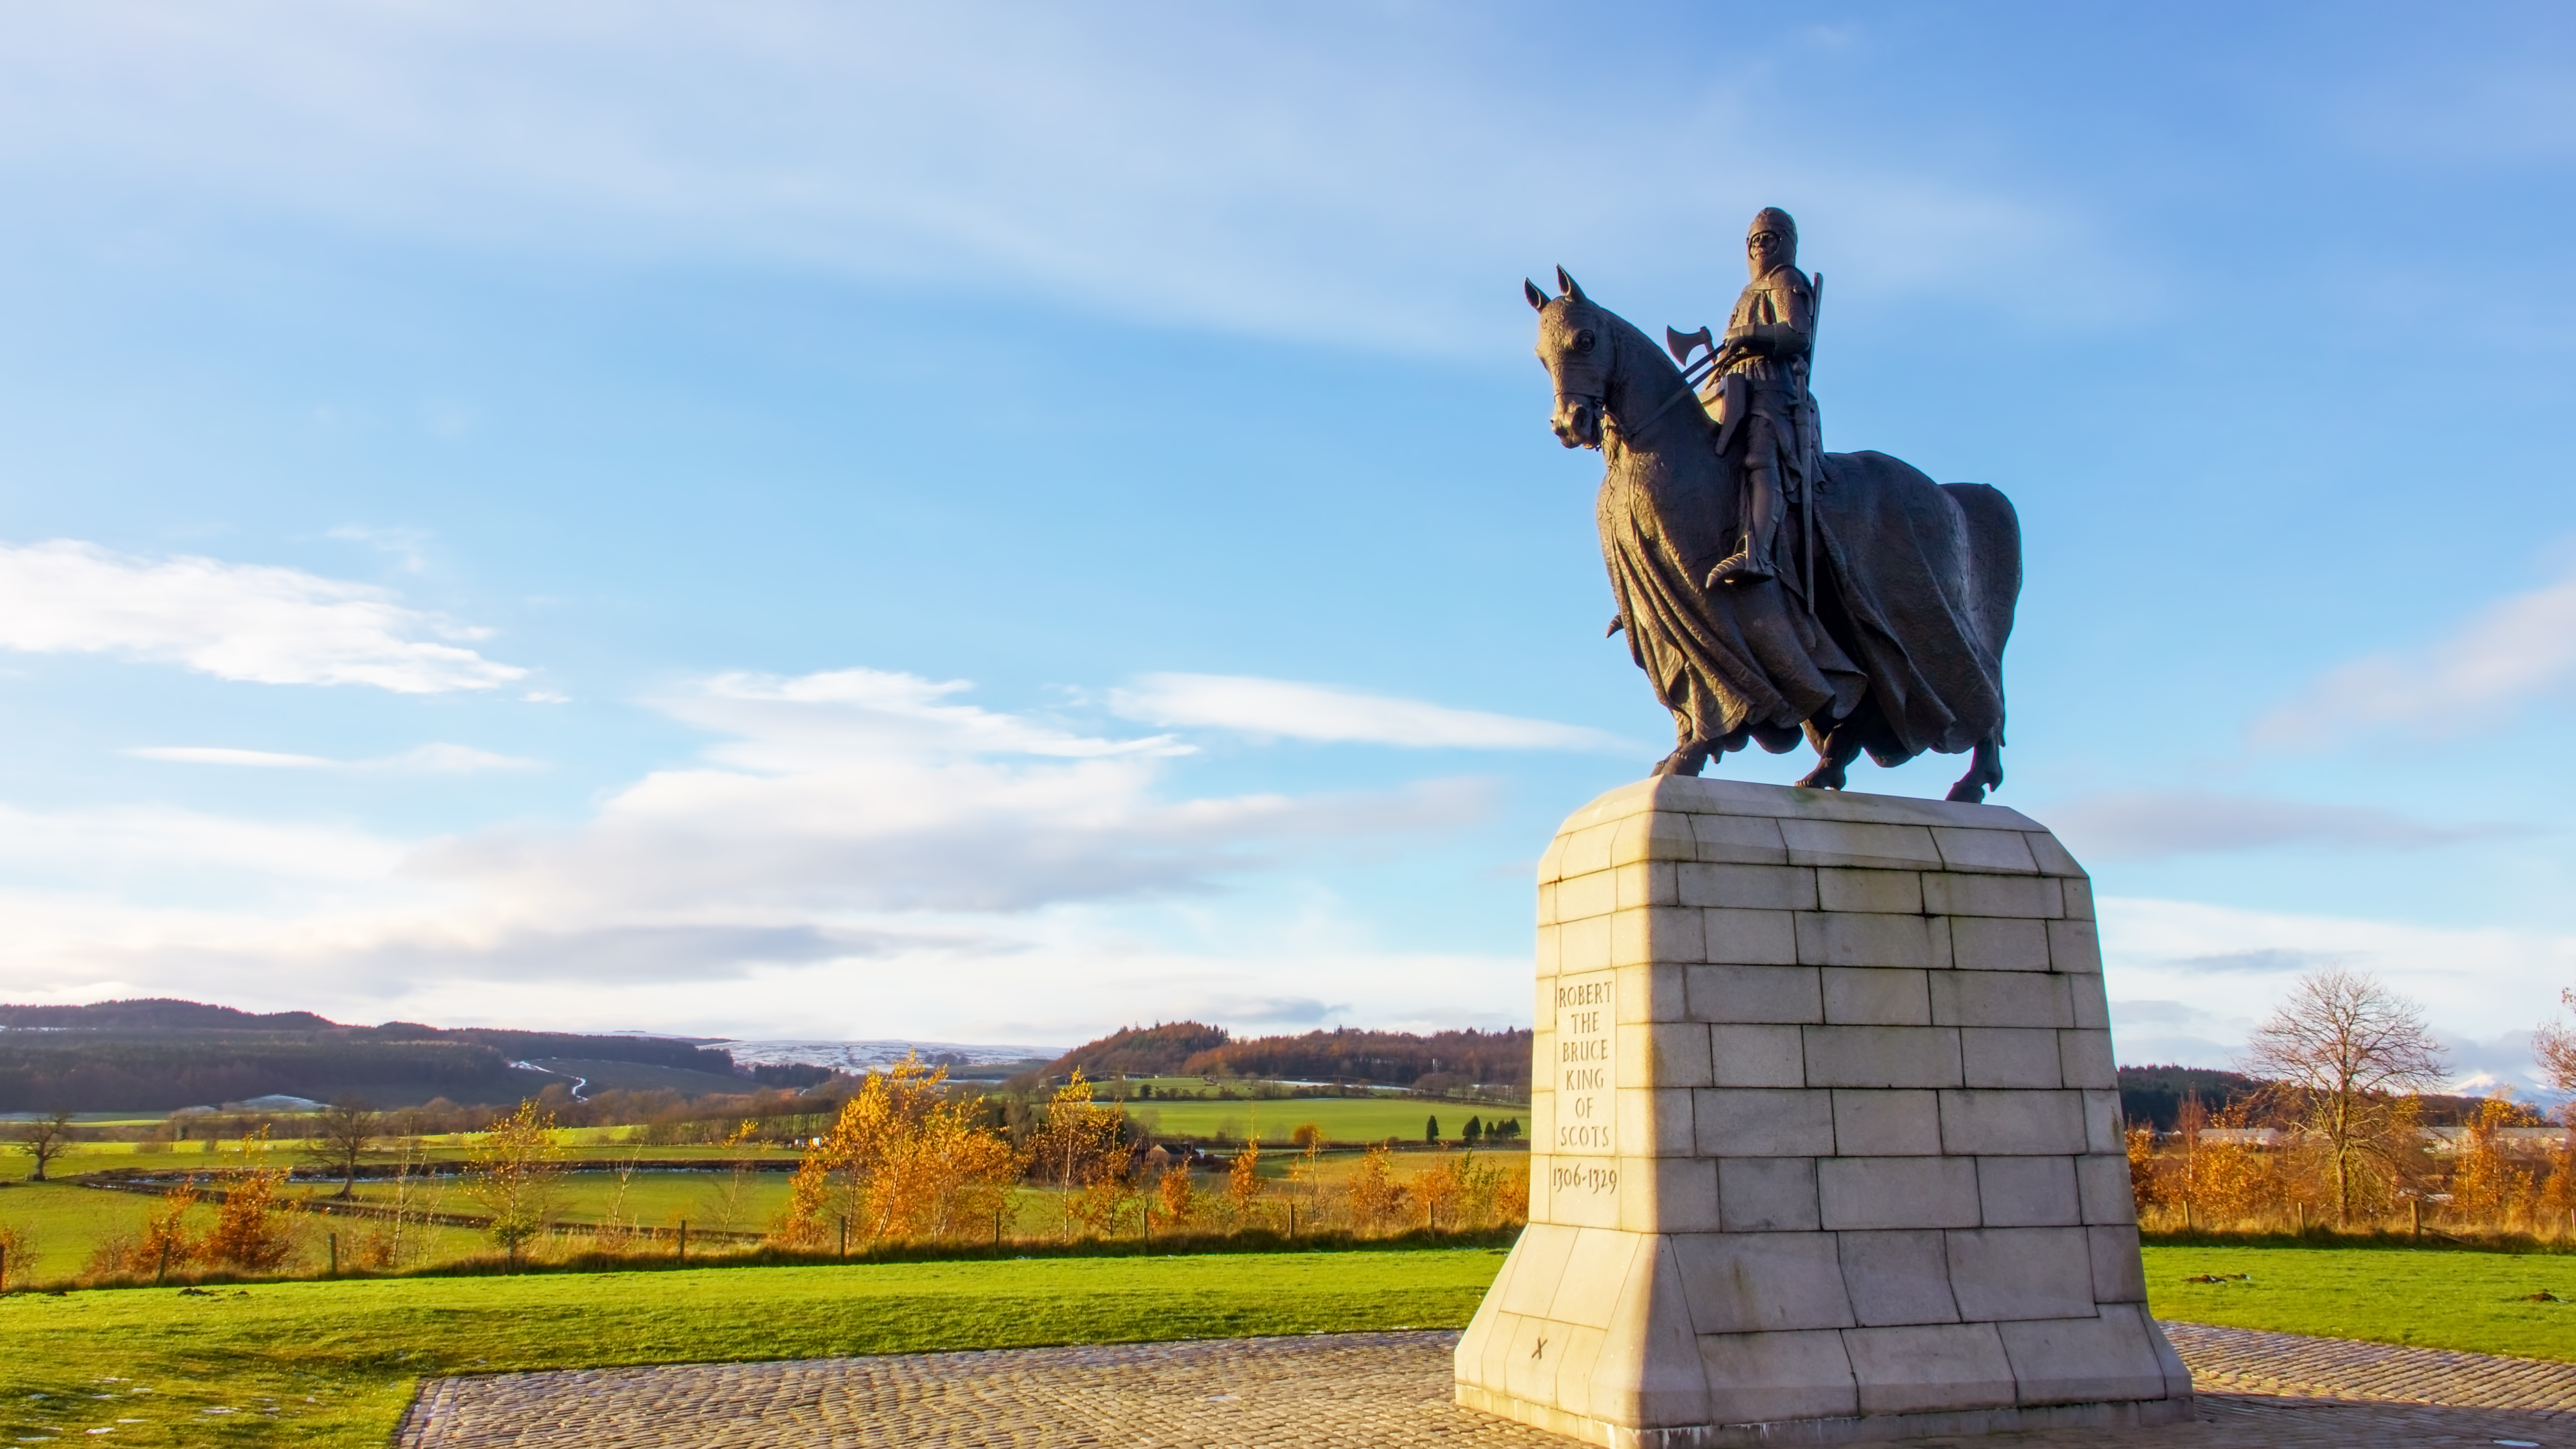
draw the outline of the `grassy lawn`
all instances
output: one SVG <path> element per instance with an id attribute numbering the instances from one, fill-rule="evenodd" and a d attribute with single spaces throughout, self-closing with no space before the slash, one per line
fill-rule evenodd
<path id="1" fill-rule="evenodd" d="M 2221 1325 L 2576 1362 L 2576 1302 L 2530 1301 L 2536 1292 L 2576 1301 L 2576 1254 L 2515 1254 L 2380 1247 L 2344 1248 L 2149 1245 L 2144 1254 L 2151 1306 L 2158 1317 Z M 2218 1284 L 2188 1281 L 2203 1277 L 2220 1277 Z"/>
<path id="2" fill-rule="evenodd" d="M 382 1446 L 422 1374 L 1423 1327 L 1463 1327 L 1503 1260 L 1497 1249 L 1180 1258 L 1123 1258 L 275 1284 L 213 1289 L 205 1297 L 145 1289 L 0 1298 L 0 1434 L 15 1440 L 112 1428 L 116 1444 Z"/>

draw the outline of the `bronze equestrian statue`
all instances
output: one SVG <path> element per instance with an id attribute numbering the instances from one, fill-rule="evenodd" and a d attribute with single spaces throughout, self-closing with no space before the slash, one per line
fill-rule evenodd
<path id="1" fill-rule="evenodd" d="M 1809 381 L 1819 287 L 1795 267 L 1795 223 L 1775 207 L 1757 215 L 1746 245 L 1750 278 L 1722 339 L 1669 333 L 1673 358 L 1625 320 L 1592 302 L 1560 267 L 1555 298 L 1525 280 L 1525 294 L 1539 314 L 1538 354 L 1555 384 L 1553 428 L 1563 445 L 1599 448 L 1606 458 L 1596 517 L 1618 613 L 1612 622 L 1676 723 L 1677 747 L 1655 773 L 1698 774 L 1710 759 L 1754 741 L 1776 754 L 1807 737 L 1821 759 L 1800 784 L 1839 790 L 1859 753 L 1892 767 L 1927 750 L 1974 755 L 1947 798 L 1975 802 L 2000 785 L 2005 710 L 2000 667 L 2022 580 L 2019 522 L 2007 497 L 1985 484 L 1939 484 L 1900 460 L 1875 452 L 1823 453 Z M 1676 360 L 1704 345 L 1699 388 Z"/>

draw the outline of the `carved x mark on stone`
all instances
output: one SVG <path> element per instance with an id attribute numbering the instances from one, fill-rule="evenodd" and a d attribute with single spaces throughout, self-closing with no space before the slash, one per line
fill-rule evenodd
<path id="1" fill-rule="evenodd" d="M 1547 1340 L 1543 1337 L 1536 1340 L 1531 1357 L 1535 1360 L 1543 1357 L 1544 1351 L 1547 1345 Z"/>

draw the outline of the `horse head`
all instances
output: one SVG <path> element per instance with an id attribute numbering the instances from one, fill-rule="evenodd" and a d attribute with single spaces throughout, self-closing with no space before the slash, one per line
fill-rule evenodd
<path id="1" fill-rule="evenodd" d="M 1614 333 L 1607 313 L 1586 297 L 1561 266 L 1557 275 L 1564 294 L 1553 298 L 1525 278 L 1525 295 L 1540 317 L 1536 353 L 1550 374 L 1556 395 L 1550 425 L 1564 447 L 1602 447 L 1602 416 L 1614 363 Z"/>

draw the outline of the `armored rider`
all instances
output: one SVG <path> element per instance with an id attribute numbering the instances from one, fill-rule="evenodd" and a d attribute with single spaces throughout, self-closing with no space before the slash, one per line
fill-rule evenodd
<path id="1" fill-rule="evenodd" d="M 1710 571 L 1706 584 L 1748 584 L 1786 575 L 1797 593 L 1809 589 L 1798 559 L 1784 555 L 1782 529 L 1792 507 L 1803 509 L 1821 465 L 1818 420 L 1808 381 L 1816 318 L 1816 295 L 1808 278 L 1795 266 L 1797 238 L 1794 220 L 1782 209 L 1767 206 L 1753 219 L 1745 243 L 1750 281 L 1738 297 L 1719 347 L 1719 361 L 1701 395 L 1719 426 L 1723 460 L 1740 473 L 1742 546 Z"/>

